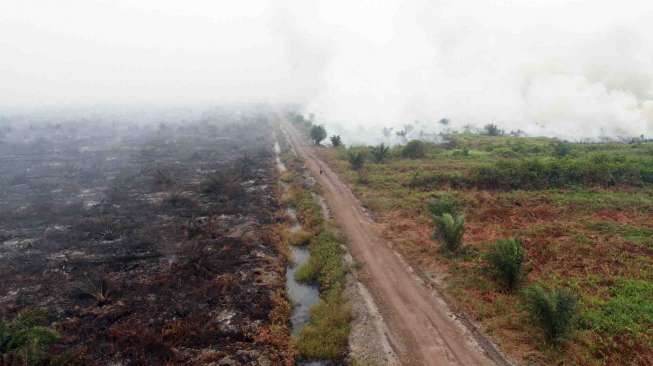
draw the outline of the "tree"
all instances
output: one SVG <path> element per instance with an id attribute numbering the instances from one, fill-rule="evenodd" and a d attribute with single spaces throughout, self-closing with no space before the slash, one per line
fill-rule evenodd
<path id="1" fill-rule="evenodd" d="M 311 138 L 315 144 L 316 145 L 320 145 L 321 141 L 325 139 L 327 137 L 327 133 L 325 129 L 322 125 L 315 125 L 310 129 L 310 134 Z"/>
<path id="2" fill-rule="evenodd" d="M 490 136 L 499 136 L 504 134 L 504 131 L 499 128 L 496 124 L 491 123 L 484 126 L 485 133 Z"/>
<path id="3" fill-rule="evenodd" d="M 385 160 L 389 153 L 389 146 L 386 146 L 383 142 L 379 145 L 371 148 L 371 152 L 373 160 L 377 163 L 381 163 Z"/>
<path id="4" fill-rule="evenodd" d="M 342 143 L 340 135 L 334 135 L 330 137 L 331 142 L 333 147 L 337 147 L 342 145 Z"/>

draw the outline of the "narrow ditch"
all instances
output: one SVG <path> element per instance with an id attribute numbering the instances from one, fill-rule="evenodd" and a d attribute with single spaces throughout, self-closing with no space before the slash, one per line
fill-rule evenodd
<path id="1" fill-rule="evenodd" d="M 286 290 L 289 298 L 293 305 L 293 309 L 291 317 L 291 330 L 294 337 L 298 336 L 301 331 L 310 321 L 310 309 L 320 300 L 318 286 L 313 286 L 298 282 L 295 278 L 295 274 L 299 268 L 309 261 L 310 255 L 308 248 L 291 245 L 289 249 L 292 256 L 286 269 Z M 290 231 L 294 233 L 300 231 L 302 227 L 297 218 L 296 210 L 291 207 L 286 207 L 286 213 L 290 218 L 291 224 Z M 287 168 L 280 158 L 281 149 L 277 141 L 275 141 L 274 148 L 277 168 L 280 173 L 286 172 Z M 329 364 L 327 361 L 319 360 L 312 360 L 308 361 L 298 361 L 296 364 L 300 366 L 325 366 Z M 284 182 L 280 182 L 282 188 L 284 192 L 288 189 L 288 185 Z"/>

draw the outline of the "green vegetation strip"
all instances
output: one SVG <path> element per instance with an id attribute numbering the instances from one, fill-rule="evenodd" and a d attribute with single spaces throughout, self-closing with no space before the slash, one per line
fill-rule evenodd
<path id="1" fill-rule="evenodd" d="M 351 314 L 350 308 L 344 296 L 345 278 L 347 271 L 343 261 L 344 250 L 342 248 L 343 240 L 323 217 L 322 209 L 313 196 L 312 191 L 303 187 L 303 179 L 299 174 L 293 173 L 291 177 L 285 180 L 290 183 L 289 194 L 289 203 L 296 207 L 298 213 L 298 217 L 304 228 L 312 234 L 309 241 L 310 259 L 296 273 L 296 280 L 300 282 L 314 284 L 319 286 L 321 296 L 320 300 L 311 310 L 309 323 L 301 330 L 297 340 L 297 347 L 302 358 L 342 361 L 347 356 Z"/>

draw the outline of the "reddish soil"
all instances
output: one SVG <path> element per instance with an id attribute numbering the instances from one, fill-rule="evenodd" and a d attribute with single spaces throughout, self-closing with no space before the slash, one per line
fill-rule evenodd
<path id="1" fill-rule="evenodd" d="M 293 147 L 305 160 L 307 165 L 320 184 L 325 198 L 334 217 L 346 235 L 354 258 L 362 264 L 361 279 L 371 291 L 389 328 L 391 342 L 403 364 L 410 365 L 482 365 L 501 364 L 505 362 L 489 343 L 466 327 L 457 319 L 437 293 L 422 284 L 381 235 L 376 225 L 364 211 L 360 203 L 354 196 L 351 191 L 328 166 L 318 156 L 290 124 L 284 123 L 283 128 Z"/>

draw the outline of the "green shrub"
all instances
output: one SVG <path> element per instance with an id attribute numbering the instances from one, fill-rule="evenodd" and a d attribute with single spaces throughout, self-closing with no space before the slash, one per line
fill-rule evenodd
<path id="1" fill-rule="evenodd" d="M 430 200 L 427 204 L 427 208 L 431 215 L 435 218 L 440 217 L 446 213 L 452 214 L 457 214 L 460 207 L 460 203 L 451 195 L 446 195 Z"/>
<path id="2" fill-rule="evenodd" d="M 557 142 L 552 145 L 553 150 L 553 155 L 557 157 L 564 157 L 570 154 L 571 150 L 571 145 L 567 143 L 561 142 Z"/>
<path id="3" fill-rule="evenodd" d="M 578 298 L 569 291 L 565 289 L 560 289 L 552 291 L 548 291 L 537 285 L 534 285 L 526 290 L 525 294 L 529 309 L 533 317 L 545 332 L 546 337 L 548 341 L 554 344 L 558 344 L 566 340 L 575 327 L 579 308 L 578 303 Z"/>
<path id="4" fill-rule="evenodd" d="M 389 152 L 390 148 L 383 143 L 379 145 L 371 148 L 371 152 L 372 158 L 375 163 L 381 163 L 386 159 L 389 154 Z"/>
<path id="5" fill-rule="evenodd" d="M 496 276 L 498 277 L 507 289 L 512 290 L 517 287 L 522 277 L 523 272 L 524 250 L 521 241 L 517 240 L 513 238 L 497 240 L 490 248 L 489 252 L 487 253 L 486 258 Z"/>
<path id="6" fill-rule="evenodd" d="M 459 250 L 462 245 L 462 240 L 465 229 L 464 215 L 453 215 L 449 213 L 444 213 L 439 217 L 435 217 L 437 228 L 436 237 L 440 238 L 445 249 L 451 252 L 455 252 Z"/>
<path id="7" fill-rule="evenodd" d="M 404 146 L 401 152 L 401 156 L 405 158 L 409 158 L 414 159 L 423 158 L 425 155 L 425 145 L 422 141 L 418 140 L 411 140 Z"/>
<path id="8" fill-rule="evenodd" d="M 59 339 L 59 335 L 53 330 L 46 327 L 47 323 L 46 314 L 42 311 L 33 310 L 21 312 L 13 321 L 8 322 L 4 321 L 0 321 L 0 362 L 3 356 L 10 355 L 19 359 L 21 364 L 30 365 L 37 365 L 44 361 L 48 356 L 47 349 Z"/>
<path id="9" fill-rule="evenodd" d="M 348 158 L 350 165 L 351 169 L 357 171 L 359 171 L 363 169 L 365 161 L 365 152 L 361 151 L 350 151 Z"/>

